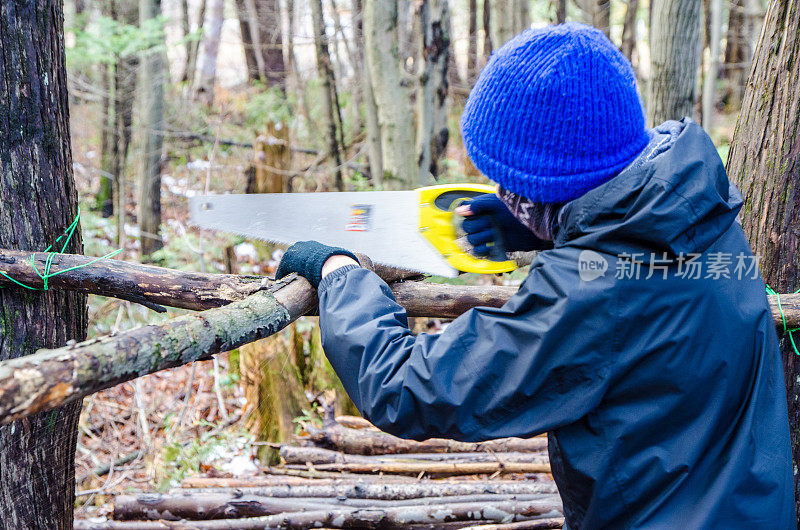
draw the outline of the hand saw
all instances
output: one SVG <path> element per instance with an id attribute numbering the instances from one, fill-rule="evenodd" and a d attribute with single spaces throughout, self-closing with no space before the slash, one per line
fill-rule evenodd
<path id="1" fill-rule="evenodd" d="M 515 270 L 516 263 L 507 259 L 499 237 L 495 237 L 492 255 L 486 258 L 473 256 L 459 240 L 458 225 L 460 217 L 452 212 L 459 204 L 481 194 L 494 192 L 493 187 L 477 184 L 448 184 L 420 188 L 408 191 L 389 191 L 224 195 L 197 196 L 190 199 L 191 222 L 197 226 L 260 239 L 274 243 L 287 244 L 310 239 L 366 255 L 375 262 L 435 275 L 455 277 L 459 271 L 490 274 Z"/>

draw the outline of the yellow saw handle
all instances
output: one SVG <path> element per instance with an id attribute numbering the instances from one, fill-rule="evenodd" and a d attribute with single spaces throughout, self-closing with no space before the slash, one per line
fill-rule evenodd
<path id="1" fill-rule="evenodd" d="M 420 188 L 416 190 L 419 194 L 420 216 L 419 229 L 423 236 L 438 250 L 451 266 L 460 271 L 487 274 L 510 272 L 517 268 L 516 262 L 507 259 L 502 249 L 491 257 L 484 258 L 475 256 L 464 249 L 457 242 L 458 237 L 454 215 L 454 209 L 462 203 L 484 193 L 494 193 L 494 187 L 480 184 L 447 184 Z"/>

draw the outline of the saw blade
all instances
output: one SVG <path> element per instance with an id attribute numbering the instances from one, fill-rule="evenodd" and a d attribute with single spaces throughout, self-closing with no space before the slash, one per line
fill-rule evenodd
<path id="1" fill-rule="evenodd" d="M 351 251 L 364 254 L 377 263 L 445 277 L 455 277 L 458 273 L 419 232 L 419 200 L 417 191 L 368 191 L 358 192 L 222 195 L 197 196 L 190 199 L 191 222 L 200 227 L 227 232 L 281 244 L 289 244 L 304 240 L 316 240 L 324 244 L 342 247 Z"/>

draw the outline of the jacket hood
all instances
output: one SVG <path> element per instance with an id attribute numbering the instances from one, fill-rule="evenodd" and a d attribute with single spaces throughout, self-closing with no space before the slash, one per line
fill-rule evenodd
<path id="1" fill-rule="evenodd" d="M 653 130 L 653 139 L 634 162 L 613 179 L 565 205 L 560 211 L 555 242 L 556 247 L 566 244 L 598 248 L 613 253 L 631 252 L 635 250 L 666 252 L 674 256 L 703 252 L 731 226 L 742 205 L 742 196 L 729 181 L 723 164 L 711 140 L 702 128 L 686 117 L 680 122 L 667 122 Z"/>

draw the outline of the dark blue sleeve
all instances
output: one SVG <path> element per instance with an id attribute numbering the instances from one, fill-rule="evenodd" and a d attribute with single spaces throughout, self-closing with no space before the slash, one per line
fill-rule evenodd
<path id="1" fill-rule="evenodd" d="M 557 282 L 552 282 L 539 268 L 532 271 L 522 288 L 503 308 L 474 308 L 457 318 L 439 335 L 411 334 L 405 310 L 395 300 L 387 284 L 371 271 L 352 265 L 333 271 L 319 286 L 320 318 L 323 348 L 348 393 L 364 416 L 383 430 L 402 437 L 418 439 L 441 437 L 472 441 L 511 436 L 529 436 L 572 423 L 594 409 L 605 392 L 610 364 L 613 329 L 610 304 L 597 306 L 597 300 L 581 302 L 582 297 L 568 297 Z"/>

